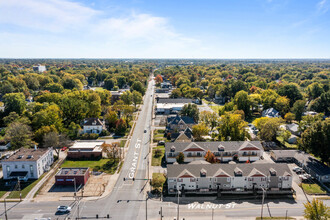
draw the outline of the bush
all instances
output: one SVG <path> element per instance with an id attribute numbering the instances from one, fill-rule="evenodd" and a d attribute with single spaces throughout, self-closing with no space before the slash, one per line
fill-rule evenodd
<path id="1" fill-rule="evenodd" d="M 101 136 L 109 136 L 110 134 L 110 132 L 106 130 L 102 130 L 100 134 L 98 135 Z"/>
<path id="2" fill-rule="evenodd" d="M 93 169 L 94 172 L 96 172 L 102 169 L 101 168 L 100 166 L 95 166 Z"/>
<path id="3" fill-rule="evenodd" d="M 162 156 L 162 150 L 160 149 L 156 149 L 155 152 L 155 157 L 157 157 L 157 158 L 161 156 Z"/>
<path id="4" fill-rule="evenodd" d="M 90 133 L 84 133 L 86 134 L 81 135 L 81 139 L 86 140 L 93 140 L 98 138 L 100 136 L 98 134 Z"/>
<path id="5" fill-rule="evenodd" d="M 166 180 L 166 176 L 165 178 L 164 174 L 156 173 L 154 173 L 152 178 L 151 185 L 155 188 L 161 188 L 165 182 Z"/>

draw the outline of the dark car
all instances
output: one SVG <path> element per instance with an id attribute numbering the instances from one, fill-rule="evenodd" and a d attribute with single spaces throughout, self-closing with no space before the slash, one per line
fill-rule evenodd
<path id="1" fill-rule="evenodd" d="M 147 130 L 144 130 L 144 133 L 147 133 Z"/>

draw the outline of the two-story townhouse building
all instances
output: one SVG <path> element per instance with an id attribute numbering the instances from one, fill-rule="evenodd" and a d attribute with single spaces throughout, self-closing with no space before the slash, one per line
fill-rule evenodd
<path id="1" fill-rule="evenodd" d="M 205 160 L 206 153 L 210 150 L 220 162 L 227 162 L 235 160 L 242 162 L 250 161 L 250 162 L 259 160 L 263 153 L 263 148 L 260 141 L 225 141 L 221 142 L 183 142 L 167 142 L 165 145 L 165 156 L 167 163 L 172 163 L 176 162 L 176 158 L 181 151 L 185 156 L 185 162 L 189 162 L 197 160 Z"/>
<path id="2" fill-rule="evenodd" d="M 167 119 L 167 123 L 166 130 L 171 133 L 179 133 L 180 131 L 184 131 L 188 128 L 192 129 L 192 126 L 196 124 L 193 118 L 188 116 L 184 116 L 176 115 L 177 116 L 168 117 Z"/>
<path id="3" fill-rule="evenodd" d="M 54 161 L 53 156 L 53 152 L 52 148 L 47 149 L 27 148 L 21 148 L 18 150 L 8 158 L 2 161 L 3 173 L 3 178 L 6 180 L 19 178 L 21 180 L 33 179 L 37 179 L 45 172 L 49 170 Z"/>
<path id="4" fill-rule="evenodd" d="M 175 194 L 178 190 L 183 191 L 186 193 L 194 193 L 198 194 L 215 193 L 220 191 L 229 192 L 235 192 L 239 191 L 244 192 L 251 192 L 261 190 L 261 188 L 271 191 L 275 193 L 282 191 L 290 192 L 292 185 L 292 175 L 290 169 L 287 164 L 210 164 L 204 161 L 202 162 L 193 162 L 189 164 L 178 164 L 168 165 L 167 171 L 168 185 L 168 192 L 171 194 Z"/>

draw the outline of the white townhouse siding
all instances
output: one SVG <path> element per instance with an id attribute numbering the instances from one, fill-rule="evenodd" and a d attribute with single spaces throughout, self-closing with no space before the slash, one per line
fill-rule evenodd
<path id="1" fill-rule="evenodd" d="M 244 162 L 249 161 L 251 162 L 259 160 L 263 153 L 263 148 L 260 141 L 226 141 L 222 142 L 186 142 L 182 143 L 176 142 L 167 142 L 165 145 L 165 156 L 167 163 L 172 163 L 176 162 L 176 158 L 181 151 L 184 154 L 186 163 L 199 160 L 205 160 L 206 153 L 210 150 L 220 162 L 228 162 L 233 160 L 237 160 L 240 162 Z"/>
<path id="2" fill-rule="evenodd" d="M 33 149 L 21 148 L 8 158 L 2 161 L 3 173 L 3 178 L 6 180 L 19 178 L 23 180 L 32 179 L 37 179 L 45 172 L 49 170 L 54 161 L 53 156 L 53 152 L 52 148 L 46 149 Z"/>
<path id="3" fill-rule="evenodd" d="M 176 193 L 178 189 L 188 193 L 190 192 L 203 194 L 204 193 L 223 191 L 239 191 L 252 192 L 256 190 L 261 190 L 261 188 L 274 192 L 281 191 L 290 191 L 292 186 L 292 174 L 287 164 L 221 164 L 194 163 L 190 164 L 180 164 L 168 165 L 167 175 L 168 177 L 168 190 L 170 194 Z"/>

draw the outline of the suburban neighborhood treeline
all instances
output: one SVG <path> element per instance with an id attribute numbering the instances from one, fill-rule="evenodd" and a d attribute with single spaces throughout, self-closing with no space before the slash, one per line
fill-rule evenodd
<path id="1" fill-rule="evenodd" d="M 37 145 L 41 147 L 49 146 L 50 141 L 57 142 L 53 146 L 60 145 L 68 140 L 83 139 L 95 139 L 99 136 L 109 135 L 109 132 L 113 132 L 117 135 L 123 135 L 127 132 L 133 118 L 133 114 L 136 109 L 136 105 L 141 103 L 147 81 L 154 64 L 137 62 L 133 63 L 118 62 L 107 60 L 3 60 L 0 64 L 0 90 L 2 111 L 0 111 L 0 125 L 2 129 L 0 133 L 0 139 L 3 145 L 10 142 L 11 149 L 15 149 Z M 100 133 L 82 134 L 81 129 L 85 118 L 98 118 L 106 123 L 106 128 Z M 122 93 L 122 99 L 113 99 L 110 91 L 116 91 Z"/>
<path id="2" fill-rule="evenodd" d="M 156 80 L 159 84 L 163 81 L 162 77 L 168 80 L 175 88 L 171 94 L 171 98 L 180 98 L 205 99 L 214 111 L 203 111 L 199 113 L 197 108 L 192 104 L 186 105 L 183 109 L 181 114 L 193 117 L 199 124 L 192 127 L 195 140 L 202 141 L 204 135 L 211 134 L 213 140 L 226 141 L 241 141 L 252 138 L 247 130 L 248 124 L 259 131 L 257 138 L 266 141 L 278 141 L 286 145 L 292 134 L 286 129 L 282 129 L 287 125 L 297 124 L 299 136 L 295 142 L 299 148 L 313 154 L 326 163 L 330 163 L 330 121 L 328 117 L 330 113 L 330 62 L 312 62 L 306 61 L 246 63 L 233 61 L 212 64 L 188 65 L 168 65 L 155 71 Z"/>

